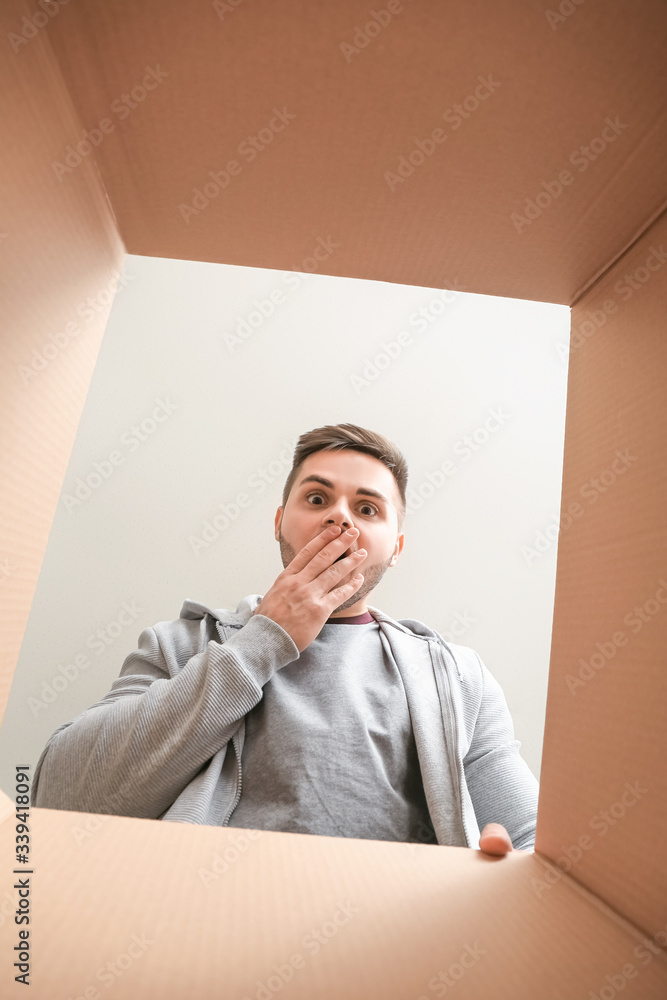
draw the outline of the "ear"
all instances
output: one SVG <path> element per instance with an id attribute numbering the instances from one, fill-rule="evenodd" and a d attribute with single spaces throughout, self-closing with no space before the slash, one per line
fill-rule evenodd
<path id="1" fill-rule="evenodd" d="M 402 532 L 397 538 L 396 545 L 389 566 L 393 567 L 397 561 L 400 554 L 403 548 L 405 535 Z"/>
<path id="2" fill-rule="evenodd" d="M 274 524 L 275 531 L 274 535 L 277 542 L 279 539 L 279 529 L 281 525 L 284 508 L 281 505 L 276 512 Z"/>

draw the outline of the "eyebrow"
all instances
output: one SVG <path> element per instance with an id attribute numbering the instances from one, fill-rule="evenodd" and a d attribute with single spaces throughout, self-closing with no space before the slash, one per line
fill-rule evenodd
<path id="1" fill-rule="evenodd" d="M 372 497 L 379 500 L 389 507 L 390 502 L 382 493 L 370 488 L 360 487 L 357 490 L 355 495 L 363 495 Z M 334 489 L 334 484 L 326 478 L 314 474 L 304 478 L 299 484 L 300 487 L 309 482 L 316 482 L 330 489 Z"/>

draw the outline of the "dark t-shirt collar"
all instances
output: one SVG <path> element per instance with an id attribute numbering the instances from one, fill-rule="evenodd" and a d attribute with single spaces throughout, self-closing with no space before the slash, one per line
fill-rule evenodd
<path id="1" fill-rule="evenodd" d="M 355 616 L 328 618 L 325 624 L 362 624 L 374 622 L 374 617 L 367 611 L 363 613 Z"/>

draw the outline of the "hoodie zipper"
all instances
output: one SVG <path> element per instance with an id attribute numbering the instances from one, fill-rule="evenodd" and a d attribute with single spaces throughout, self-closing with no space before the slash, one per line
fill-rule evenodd
<path id="1" fill-rule="evenodd" d="M 453 734 L 454 744 L 455 782 L 453 782 L 456 790 L 456 800 L 461 827 L 466 841 L 470 846 L 470 839 L 464 818 L 461 788 L 462 762 L 459 761 L 459 732 L 457 715 L 453 707 L 453 698 L 448 667 L 444 652 L 437 640 L 435 643 L 440 661 L 443 667 L 444 681 L 445 690 L 443 692 L 443 677 L 439 671 L 435 671 L 436 679 L 441 702 L 445 710 L 450 730 Z"/>
<path id="2" fill-rule="evenodd" d="M 220 826 L 227 826 L 230 818 L 241 797 L 242 783 L 241 753 L 239 747 L 237 734 L 238 730 L 233 735 L 231 739 L 237 759 L 237 776 L 236 791 L 234 799 L 223 820 Z M 216 629 L 222 645 L 230 635 L 230 629 L 234 628 L 234 635 L 242 626 L 235 623 L 224 626 L 216 617 L 215 621 Z"/>
<path id="3" fill-rule="evenodd" d="M 431 648 L 436 647 L 438 656 L 443 668 L 445 690 L 443 690 L 443 679 L 439 671 L 434 670 L 437 688 L 441 705 L 454 738 L 454 784 L 460 826 L 467 844 L 470 845 L 471 841 L 466 825 L 464 816 L 461 789 L 461 782 L 463 778 L 463 765 L 461 760 L 459 767 L 459 736 L 458 719 L 454 710 L 448 664 L 443 650 L 439 641 L 431 638 L 426 638 Z M 445 744 L 448 750 L 448 754 L 451 768 L 452 758 L 445 729 Z M 395 624 L 392 622 L 388 622 L 383 614 L 379 612 L 375 620 L 383 620 L 388 624 Z"/>
<path id="4" fill-rule="evenodd" d="M 231 806 L 221 824 L 221 826 L 227 826 L 230 818 L 239 801 L 241 796 L 242 784 L 241 757 L 236 732 L 232 737 L 232 741 L 237 759 L 237 784 L 235 797 Z"/>

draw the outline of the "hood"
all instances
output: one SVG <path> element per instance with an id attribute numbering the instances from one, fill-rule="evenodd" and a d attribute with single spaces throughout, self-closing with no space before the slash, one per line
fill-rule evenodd
<path id="1" fill-rule="evenodd" d="M 201 602 L 185 599 L 179 617 L 183 619 L 200 619 L 209 614 L 223 625 L 240 626 L 245 625 L 251 615 L 262 599 L 262 595 L 255 594 L 242 599 L 237 606 L 236 611 L 232 611 L 228 609 L 213 609 Z"/>
<path id="2" fill-rule="evenodd" d="M 235 611 L 227 609 L 213 609 L 202 603 L 188 599 L 184 601 L 179 617 L 187 619 L 202 619 L 207 613 L 223 625 L 240 627 L 246 624 L 252 613 L 258 607 L 263 595 L 254 594 L 244 597 L 239 603 Z M 377 608 L 368 605 L 368 611 L 377 621 L 428 640 L 434 639 L 443 645 L 447 645 L 438 632 L 418 620 L 407 618 L 399 620 L 395 620 Z"/>

